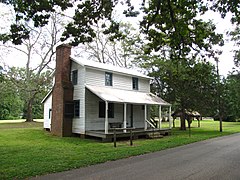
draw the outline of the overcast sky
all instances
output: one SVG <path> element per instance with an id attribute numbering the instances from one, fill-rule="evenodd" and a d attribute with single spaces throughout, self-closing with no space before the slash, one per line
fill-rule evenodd
<path id="1" fill-rule="evenodd" d="M 221 75 L 227 75 L 229 71 L 231 71 L 234 65 L 233 60 L 233 54 L 232 50 L 234 49 L 233 44 L 233 42 L 225 42 L 225 44 L 223 48 L 221 48 L 223 52 L 223 53 L 220 57 L 219 70 Z M 212 19 L 217 26 L 217 30 L 219 33 L 223 33 L 225 34 L 227 30 L 228 31 L 232 29 L 232 26 L 230 22 L 230 16 L 224 19 L 222 19 L 218 13 L 208 12 L 208 13 L 204 15 L 203 19 Z M 25 56 L 22 55 L 22 53 L 10 53 L 4 54 L 0 52 L 0 63 L 4 61 L 4 62 L 10 66 L 15 66 L 24 67 L 26 63 Z M 1 25 L 0 29 L 1 31 L 1 27 L 6 27 L 6 22 L 2 23 L 0 23 Z M 2 6 L 0 6 L 0 12 L 4 12 L 2 11 L 4 10 Z M 1 49 L 0 47 L 0 51 L 3 51 Z"/>

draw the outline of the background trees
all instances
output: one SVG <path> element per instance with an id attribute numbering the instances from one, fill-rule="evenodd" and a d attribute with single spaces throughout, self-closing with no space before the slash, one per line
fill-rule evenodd
<path id="1" fill-rule="evenodd" d="M 17 89 L 12 82 L 8 77 L 6 74 L 6 71 L 4 74 L 0 72 L 0 100 L 1 98 L 0 105 L 0 119 L 7 119 L 20 118 L 22 114 L 23 102 Z"/>

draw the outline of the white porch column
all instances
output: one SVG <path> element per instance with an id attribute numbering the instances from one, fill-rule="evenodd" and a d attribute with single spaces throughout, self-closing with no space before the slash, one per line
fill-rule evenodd
<path id="1" fill-rule="evenodd" d="M 145 103 L 144 108 L 144 129 L 147 130 L 147 105 Z"/>
<path id="2" fill-rule="evenodd" d="M 108 134 L 108 103 L 109 102 L 105 101 L 105 134 Z"/>
<path id="3" fill-rule="evenodd" d="M 160 126 L 157 128 L 161 129 L 162 116 L 161 115 L 161 105 L 159 105 L 159 122 L 158 126 Z"/>
<path id="4" fill-rule="evenodd" d="M 171 115 L 171 106 L 169 106 L 169 118 L 168 116 L 169 120 L 169 127 L 171 130 L 172 126 Z"/>
<path id="5" fill-rule="evenodd" d="M 124 103 L 124 117 L 123 128 L 126 128 L 127 126 L 127 103 Z M 123 132 L 127 132 L 125 129 Z"/>

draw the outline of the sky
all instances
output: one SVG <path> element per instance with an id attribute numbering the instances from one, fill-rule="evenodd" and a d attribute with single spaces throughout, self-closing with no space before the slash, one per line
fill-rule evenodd
<path id="1" fill-rule="evenodd" d="M 220 49 L 224 52 L 219 57 L 219 72 L 220 74 L 225 76 L 231 71 L 234 66 L 233 59 L 233 55 L 234 43 L 230 41 L 225 41 L 225 45 Z M 4 63 L 10 66 L 13 66 L 24 67 L 26 63 L 25 56 L 20 52 L 16 52 L 12 53 L 8 52 L 3 52 L 0 46 L 0 63 Z M 205 14 L 202 18 L 206 20 L 209 19 L 213 20 L 217 27 L 217 32 L 226 34 L 225 33 L 233 28 L 230 22 L 230 15 L 228 16 L 224 19 L 222 19 L 218 13 L 208 12 L 209 13 Z M 2 29 L 0 28 L 1 31 L 6 25 L 5 23 L 0 23 L 1 24 L 2 24 Z M 4 10 L 2 6 L 0 6 L 0 12 L 4 13 L 3 9 Z M 37 60 L 33 63 L 38 64 Z M 215 63 L 214 61 L 211 63 Z"/>

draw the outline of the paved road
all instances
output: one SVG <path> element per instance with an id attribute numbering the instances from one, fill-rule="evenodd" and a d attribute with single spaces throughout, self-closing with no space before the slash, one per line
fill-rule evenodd
<path id="1" fill-rule="evenodd" d="M 194 180 L 196 179 L 205 180 L 209 179 L 214 180 L 221 180 L 219 179 L 228 180 L 240 180 L 240 133 L 228 136 L 222 137 L 200 142 L 162 151 L 115 161 L 69 171 L 65 172 L 47 175 L 36 178 L 35 180 L 55 179 L 62 180 L 116 180 L 183 180 L 190 179 Z"/>

